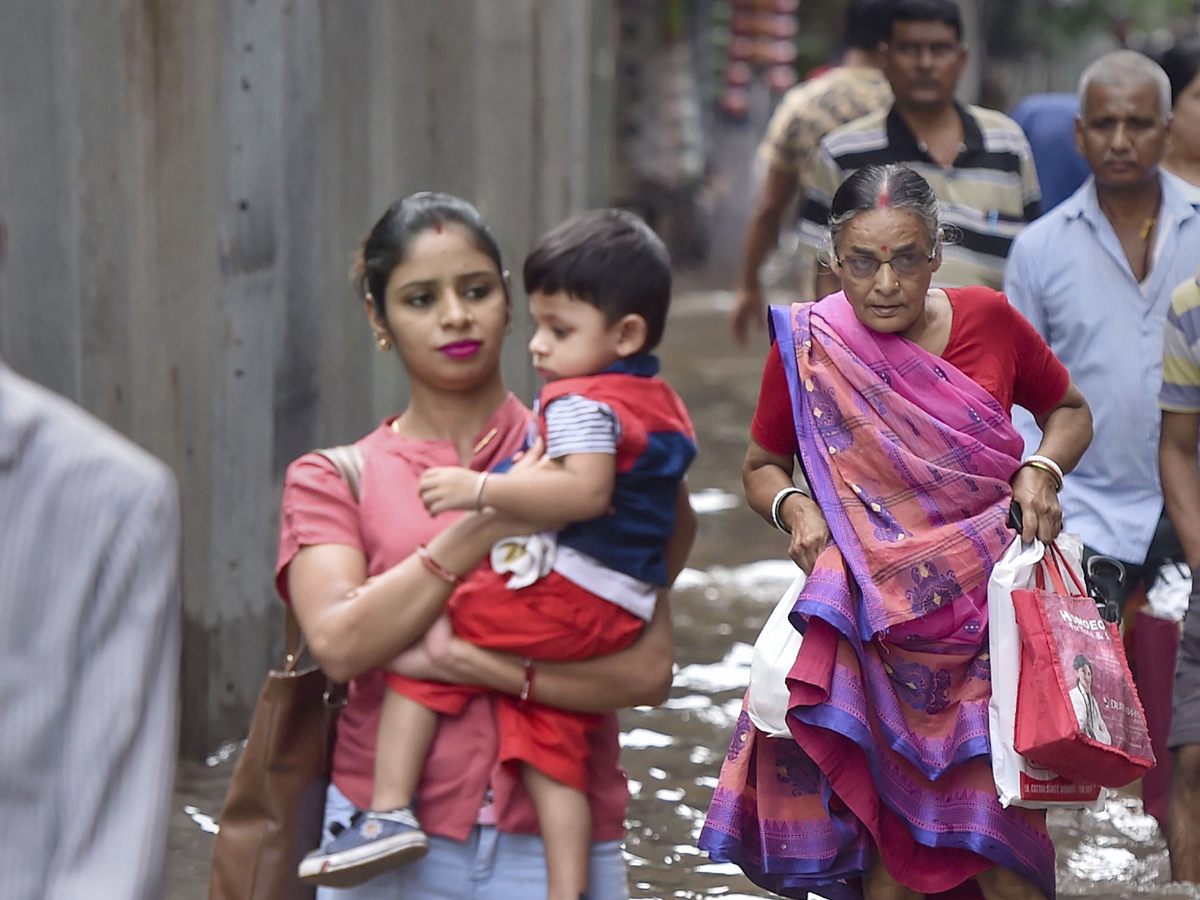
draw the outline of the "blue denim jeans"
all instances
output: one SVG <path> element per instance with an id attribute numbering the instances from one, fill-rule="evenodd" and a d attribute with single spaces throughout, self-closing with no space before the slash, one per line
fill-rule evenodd
<path id="1" fill-rule="evenodd" d="M 475 826 L 465 841 L 460 842 L 431 834 L 429 852 L 420 862 L 383 874 L 357 887 L 346 889 L 318 888 L 316 900 L 528 900 L 546 896 L 544 849 L 540 836 L 503 833 L 491 826 Z M 620 840 L 593 844 L 588 895 L 591 900 L 630 900 Z M 329 825 L 335 822 L 346 823 L 355 809 L 348 799 L 331 783 L 327 793 L 323 842 L 330 841 Z"/>

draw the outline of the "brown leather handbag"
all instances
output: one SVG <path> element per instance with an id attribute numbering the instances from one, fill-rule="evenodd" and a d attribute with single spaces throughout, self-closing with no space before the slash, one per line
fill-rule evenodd
<path id="1" fill-rule="evenodd" d="M 270 671 L 257 701 L 245 747 L 236 764 L 218 820 L 219 827 L 210 864 L 208 900 L 312 900 L 316 888 L 300 883 L 296 870 L 302 856 L 319 845 L 337 716 L 344 701 L 344 686 L 333 684 L 316 665 L 298 669 L 304 642 L 291 607 L 287 608 L 286 656 L 283 668 Z M 337 466 L 357 502 L 361 455 L 357 447 L 347 445 L 318 451 Z"/>

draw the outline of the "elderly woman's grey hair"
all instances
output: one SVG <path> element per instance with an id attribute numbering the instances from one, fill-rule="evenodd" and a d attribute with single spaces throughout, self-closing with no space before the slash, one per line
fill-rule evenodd
<path id="1" fill-rule="evenodd" d="M 939 204 L 928 182 L 910 167 L 899 164 L 865 166 L 855 172 L 840 185 L 831 202 L 828 222 L 830 251 L 836 254 L 841 233 L 849 222 L 860 213 L 883 208 L 903 209 L 917 216 L 927 230 L 932 248 L 936 248 L 944 237 Z"/>
<path id="2" fill-rule="evenodd" d="M 1161 119 L 1165 122 L 1170 118 L 1172 104 L 1171 84 L 1166 73 L 1160 65 L 1145 55 L 1135 51 L 1122 49 L 1108 53 L 1091 63 L 1084 71 L 1080 78 L 1077 92 L 1081 117 L 1086 111 L 1085 101 L 1091 84 L 1118 85 L 1125 86 L 1148 80 L 1155 84 L 1158 92 Z"/>

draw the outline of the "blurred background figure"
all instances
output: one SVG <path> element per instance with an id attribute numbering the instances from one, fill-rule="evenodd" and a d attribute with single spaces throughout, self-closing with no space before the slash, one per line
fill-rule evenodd
<path id="1" fill-rule="evenodd" d="M 164 465 L 72 403 L 14 373 L 0 359 L 0 870 L 5 900 L 79 900 L 98 898 L 161 899 L 168 810 L 176 752 L 181 610 L 179 594 L 180 517 L 174 478 Z"/>
<path id="2" fill-rule="evenodd" d="M 892 101 L 892 91 L 881 69 L 893 0 L 848 0 L 842 42 L 845 48 L 839 65 L 789 90 L 776 108 L 757 152 L 767 169 L 748 217 L 742 263 L 731 321 L 732 332 L 739 342 L 745 343 L 751 326 L 761 329 L 765 323 L 759 271 L 766 257 L 778 244 L 783 217 L 798 196 L 803 198 L 805 183 L 820 139 L 832 129 L 874 111 L 888 108 Z M 806 267 L 797 286 L 801 299 L 812 299 L 811 271 Z"/>
<path id="3" fill-rule="evenodd" d="M 1078 100 L 1074 93 L 1050 92 L 1026 95 L 1012 111 L 1012 118 L 1024 131 L 1031 148 L 1041 191 L 1041 212 L 1046 213 L 1068 197 L 1085 181 L 1089 174 L 1088 165 L 1075 147 L 1074 122 L 1079 110 Z"/>
<path id="4" fill-rule="evenodd" d="M 1179 40 L 1162 55 L 1160 62 L 1170 81 L 1172 102 L 1172 117 L 1161 168 L 1194 186 L 1200 186 L 1200 35 L 1192 34 Z"/>
<path id="5" fill-rule="evenodd" d="M 1147 43 L 1146 37 L 1137 27 L 1131 8 L 1125 3 L 1115 2 L 1109 4 L 1107 9 L 1108 27 L 1108 37 L 1112 44 L 1112 49 L 1128 49 L 1144 53 Z"/>

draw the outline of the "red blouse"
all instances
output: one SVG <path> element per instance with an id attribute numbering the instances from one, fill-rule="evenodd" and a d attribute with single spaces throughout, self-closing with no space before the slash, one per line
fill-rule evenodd
<path id="1" fill-rule="evenodd" d="M 359 504 L 355 503 L 344 480 L 324 457 L 310 453 L 291 463 L 285 477 L 276 568 L 276 589 L 288 603 L 287 566 L 302 546 L 331 543 L 344 544 L 363 550 L 370 575 L 377 575 L 410 555 L 419 543 L 427 542 L 461 513 L 444 513 L 433 520 L 417 497 L 417 480 L 427 467 L 460 464 L 453 442 L 409 440 L 394 432 L 389 419 L 356 443 L 364 455 Z M 484 694 L 473 699 L 462 715 L 442 718 L 418 788 L 419 817 L 425 830 L 461 841 L 468 836 L 490 789 L 496 824 L 503 831 L 537 834 L 537 815 L 514 769 L 496 764 L 497 734 L 492 698 Z M 351 683 L 348 702 L 340 717 L 333 757 L 332 781 L 360 809 L 370 805 L 379 712 L 385 686 L 382 670 L 368 671 Z M 612 840 L 624 837 L 624 815 L 628 797 L 624 774 L 619 765 L 619 731 L 615 715 L 609 715 L 592 737 L 590 792 L 595 840 Z M 520 448 L 531 419 L 529 411 L 511 393 L 484 428 L 469 467 L 483 471 Z"/>
<path id="2" fill-rule="evenodd" d="M 1070 380 L 1067 370 L 1050 349 L 1043 338 L 1009 302 L 1003 293 L 979 285 L 944 289 L 952 306 L 952 322 L 948 342 L 940 357 L 987 390 L 1008 413 L 1015 402 L 1036 415 L 1052 409 L 1064 396 Z M 791 401 L 778 345 L 773 343 L 766 359 L 758 399 L 750 429 L 752 438 L 768 451 L 789 457 L 798 451 Z"/>

